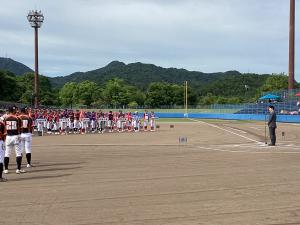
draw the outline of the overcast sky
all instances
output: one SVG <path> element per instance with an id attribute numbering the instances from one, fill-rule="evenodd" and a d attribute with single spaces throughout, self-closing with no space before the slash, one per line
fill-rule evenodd
<path id="1" fill-rule="evenodd" d="M 30 0 L 1 0 L 0 17 L 0 56 L 12 58 L 33 68 L 34 59 L 33 50 L 33 30 L 25 17 L 29 9 L 41 9 L 45 17 L 44 24 L 39 31 L 40 61 L 40 73 L 49 76 L 67 75 L 73 72 L 91 70 L 102 67 L 115 59 L 126 63 L 139 62 L 150 63 L 165 67 L 173 67 L 206 72 L 237 70 L 242 72 L 273 73 L 287 72 L 288 66 L 289 0 L 108 0 L 50 0 L 46 1 Z M 300 0 L 296 0 L 296 79 L 300 82 L 300 57 L 300 32 L 298 28 L 300 23 Z"/>

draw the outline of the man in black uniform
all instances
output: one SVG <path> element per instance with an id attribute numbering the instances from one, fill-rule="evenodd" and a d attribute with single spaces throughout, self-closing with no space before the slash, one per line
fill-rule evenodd
<path id="1" fill-rule="evenodd" d="M 276 122 L 276 115 L 275 111 L 274 106 L 269 106 L 268 111 L 269 109 L 270 114 L 268 122 L 269 132 L 270 138 L 271 140 L 271 144 L 270 142 L 269 146 L 275 146 L 276 142 L 276 135 L 275 131 L 277 127 Z"/>

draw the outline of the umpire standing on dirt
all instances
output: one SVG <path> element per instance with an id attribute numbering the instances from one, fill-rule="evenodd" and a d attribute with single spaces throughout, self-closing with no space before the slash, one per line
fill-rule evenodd
<path id="1" fill-rule="evenodd" d="M 269 146 L 275 146 L 276 142 L 276 133 L 275 131 L 277 127 L 276 122 L 276 115 L 275 111 L 274 106 L 269 106 L 268 109 L 270 113 L 268 123 L 270 139 L 271 139 L 271 144 L 270 142 Z"/>

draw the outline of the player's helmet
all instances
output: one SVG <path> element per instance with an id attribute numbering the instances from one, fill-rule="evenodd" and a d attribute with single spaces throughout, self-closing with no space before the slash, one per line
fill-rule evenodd
<path id="1" fill-rule="evenodd" d="M 26 113 L 27 109 L 26 107 L 22 107 L 20 111 L 22 112 L 20 113 Z"/>
<path id="2" fill-rule="evenodd" d="M 8 108 L 8 112 L 11 113 L 15 113 L 16 111 L 16 106 L 9 106 Z"/>

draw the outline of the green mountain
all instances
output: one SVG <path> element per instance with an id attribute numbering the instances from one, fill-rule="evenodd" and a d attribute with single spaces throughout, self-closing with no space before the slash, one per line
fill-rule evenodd
<path id="1" fill-rule="evenodd" d="M 0 70 L 4 70 L 9 71 L 19 76 L 19 75 L 23 75 L 25 73 L 30 73 L 34 71 L 25 65 L 19 62 L 15 61 L 12 59 L 8 58 L 0 57 Z"/>
<path id="2" fill-rule="evenodd" d="M 98 69 L 85 72 L 76 72 L 66 76 L 61 76 L 48 78 L 53 88 L 60 89 L 65 83 L 70 82 L 79 83 L 86 80 L 92 81 L 103 87 L 106 83 L 108 81 L 114 78 L 119 78 L 124 80 L 128 84 L 137 87 L 144 93 L 152 82 L 164 82 L 174 84 L 183 85 L 184 81 L 188 81 L 190 87 L 195 91 L 198 96 L 204 96 L 210 93 L 215 96 L 234 97 L 247 96 L 254 96 L 259 89 L 265 84 L 266 80 L 270 75 L 249 74 L 243 74 L 237 71 L 232 71 L 212 73 L 206 73 L 194 71 L 189 71 L 185 69 L 167 68 L 160 67 L 152 64 L 145 64 L 140 62 L 127 64 L 117 61 L 113 61 L 104 67 Z M 6 70 L 12 72 L 17 75 L 20 75 L 29 72 L 34 72 L 29 68 L 21 63 L 20 63 L 8 58 L 0 58 L 0 69 Z M 245 85 L 248 87 L 246 91 Z"/>
<path id="3" fill-rule="evenodd" d="M 126 64 L 122 62 L 117 61 L 113 61 L 106 66 L 98 69 L 86 72 L 77 72 L 67 76 L 50 78 L 52 85 L 59 88 L 63 86 L 67 82 L 81 82 L 85 80 L 93 81 L 99 84 L 103 84 L 107 81 L 113 78 L 118 78 L 122 79 L 129 84 L 139 87 L 143 89 L 147 88 L 151 82 L 166 82 L 176 84 L 183 84 L 183 82 L 187 80 L 192 87 L 205 87 L 207 84 L 219 79 L 226 77 L 230 75 L 236 76 L 240 76 L 241 73 L 234 71 L 230 71 L 222 73 L 205 73 L 193 71 L 189 71 L 184 69 L 168 68 L 163 68 L 152 64 L 134 63 Z"/>
<path id="4" fill-rule="evenodd" d="M 232 71 L 213 73 L 206 73 L 173 68 L 163 68 L 152 64 L 134 63 L 126 64 L 122 62 L 114 61 L 106 66 L 98 69 L 86 72 L 77 72 L 67 76 L 53 77 L 43 77 L 46 85 L 43 89 L 45 92 L 41 101 L 44 104 L 61 104 L 60 100 L 64 98 L 69 100 L 75 96 L 71 89 L 77 90 L 81 90 L 81 94 L 77 100 L 82 104 L 88 97 L 89 103 L 86 105 L 97 102 L 97 104 L 115 104 L 126 105 L 132 102 L 136 102 L 140 105 L 178 105 L 183 104 L 183 87 L 184 81 L 188 81 L 189 87 L 190 104 L 238 103 L 243 102 L 250 102 L 256 100 L 262 91 L 267 91 L 287 88 L 287 76 L 283 75 L 279 76 L 264 74 L 259 74 L 241 73 L 237 71 Z M 2 71 L 0 67 L 0 89 L 6 90 L 13 93 L 17 93 L 15 97 L 10 93 L 0 96 L 0 100 L 18 101 L 28 103 L 32 96 L 32 80 L 33 74 L 27 73 L 27 76 L 16 76 L 10 72 Z M 25 72 L 32 72 L 30 69 L 21 71 L 20 69 L 25 66 L 10 59 L 0 58 L 2 62 L 4 61 L 11 66 L 10 71 L 17 71 L 16 74 L 21 74 Z M 124 101 L 116 103 L 113 98 L 121 94 L 122 97 L 116 99 Z M 16 89 L 6 87 L 5 82 L 13 85 Z M 67 82 L 74 82 L 78 84 L 69 84 L 59 91 Z M 64 95 L 69 93 L 73 95 L 70 97 Z M 89 92 L 93 98 L 89 96 Z M 84 99 L 80 99 L 83 95 Z"/>

